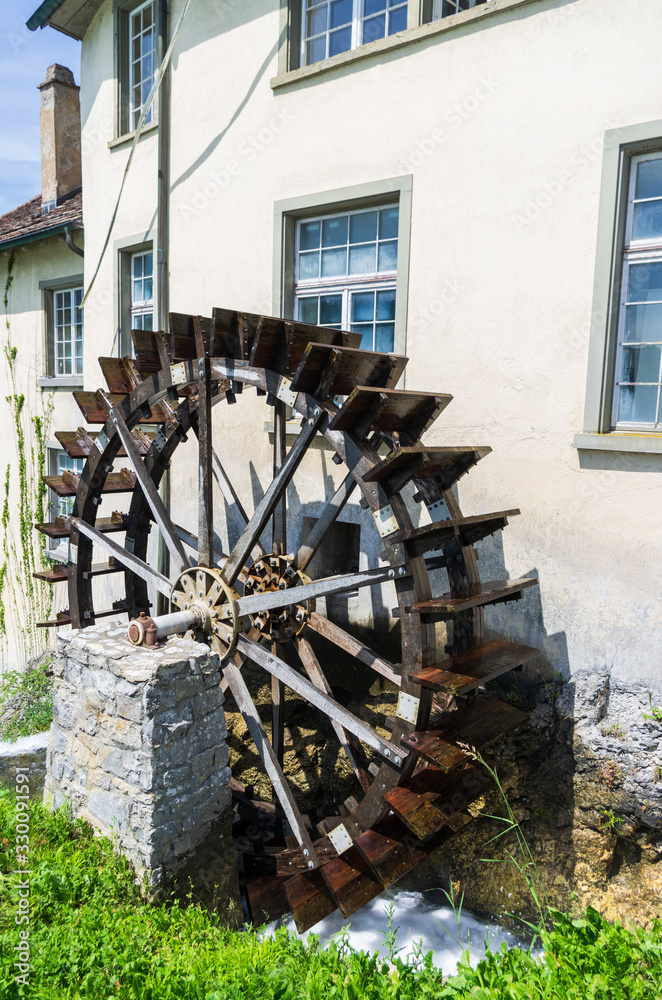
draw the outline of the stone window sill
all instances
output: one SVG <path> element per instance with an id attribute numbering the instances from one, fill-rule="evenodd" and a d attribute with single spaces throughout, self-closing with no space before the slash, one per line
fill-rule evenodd
<path id="1" fill-rule="evenodd" d="M 118 148 L 124 147 L 132 143 L 135 138 L 136 130 L 131 131 L 133 132 L 126 133 L 108 142 L 108 148 L 112 150 Z M 154 120 L 148 125 L 144 126 L 141 131 L 140 138 L 150 134 L 158 129 L 158 121 Z"/>
<path id="2" fill-rule="evenodd" d="M 375 56 L 379 56 L 415 43 L 439 36 L 444 36 L 452 31 L 502 12 L 536 2 L 538 0 L 492 0 L 488 3 L 433 22 L 410 28 L 391 36 L 367 44 L 317 63 L 292 70 L 272 78 L 271 87 L 275 90 L 312 78 Z"/>
<path id="3" fill-rule="evenodd" d="M 662 454 L 662 433 L 624 433 L 612 432 L 603 434 L 583 432 L 575 435 L 572 445 L 579 450 L 588 451 L 605 451 L 625 453 L 654 454 Z"/>
<path id="4" fill-rule="evenodd" d="M 82 389 L 84 384 L 83 376 L 61 376 L 57 377 L 43 376 L 38 377 L 38 386 L 43 389 L 60 389 L 69 390 Z"/>

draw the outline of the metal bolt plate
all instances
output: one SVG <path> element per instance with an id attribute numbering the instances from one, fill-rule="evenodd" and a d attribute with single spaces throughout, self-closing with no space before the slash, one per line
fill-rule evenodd
<path id="1" fill-rule="evenodd" d="M 451 515 L 443 499 L 432 504 L 428 505 L 427 509 L 432 521 L 434 522 L 451 519 Z"/>
<path id="2" fill-rule="evenodd" d="M 293 392 L 290 387 L 291 385 L 291 380 L 283 377 L 280 381 L 276 394 L 278 398 L 287 405 L 294 406 L 296 401 L 297 393 Z"/>
<path id="3" fill-rule="evenodd" d="M 397 707 L 396 716 L 404 721 L 412 724 L 416 724 L 420 699 L 417 698 L 401 691 L 399 694 Z"/>
<path id="4" fill-rule="evenodd" d="M 108 442 L 108 438 L 106 434 L 101 430 L 97 435 L 95 442 L 96 447 L 100 454 L 104 452 L 107 446 Z"/>
<path id="5" fill-rule="evenodd" d="M 184 384 L 188 382 L 186 363 L 178 363 L 170 366 L 171 380 L 172 384 L 175 385 Z"/>
<path id="6" fill-rule="evenodd" d="M 338 854 L 341 854 L 352 847 L 353 842 L 345 826 L 341 823 L 329 832 L 328 836 L 332 843 Z"/>
<path id="7" fill-rule="evenodd" d="M 376 511 L 373 511 L 373 515 L 380 537 L 385 537 L 397 531 L 399 527 L 390 504 Z"/>
<path id="8" fill-rule="evenodd" d="M 78 545 L 70 542 L 68 548 L 68 562 L 73 564 L 77 564 L 78 554 Z"/>

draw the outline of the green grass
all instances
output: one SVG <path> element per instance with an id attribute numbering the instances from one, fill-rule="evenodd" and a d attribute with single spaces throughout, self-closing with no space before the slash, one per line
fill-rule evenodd
<path id="1" fill-rule="evenodd" d="M 53 708 L 53 682 L 47 672 L 52 664 L 52 657 L 47 657 L 36 666 L 23 672 L 5 672 L 0 679 L 0 741 L 12 741 L 22 737 L 45 731 L 51 726 Z M 6 712 L 9 718 L 2 722 L 2 717 Z"/>
<path id="2" fill-rule="evenodd" d="M 472 970 L 466 954 L 456 976 L 444 983 L 430 956 L 420 955 L 408 965 L 391 954 L 393 962 L 350 949 L 346 935 L 324 950 L 314 936 L 303 944 L 282 931 L 264 938 L 252 930 L 229 931 L 198 906 L 152 905 L 144 901 L 129 864 L 115 854 L 110 842 L 94 837 L 86 823 L 71 821 L 63 810 L 53 814 L 39 805 L 31 805 L 31 969 L 29 986 L 16 985 L 12 963 L 19 932 L 15 920 L 19 896 L 15 868 L 15 798 L 5 789 L 0 794 L 0 1000 L 28 997 L 32 1000 L 204 1000 L 392 1000 L 552 998 L 556 1000 L 659 1000 L 662 980 L 662 924 L 647 932 L 612 926 L 591 909 L 581 921 L 550 911 L 551 928 L 542 932 L 545 954 L 542 962 L 515 948 L 489 954 Z"/>

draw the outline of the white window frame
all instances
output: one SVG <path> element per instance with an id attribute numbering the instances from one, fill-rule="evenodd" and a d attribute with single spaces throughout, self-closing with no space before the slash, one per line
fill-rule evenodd
<path id="1" fill-rule="evenodd" d="M 328 17 L 332 0 L 318 0 L 310 5 L 307 0 L 301 0 L 301 28 L 300 51 L 300 66 L 312 65 L 330 57 L 330 43 L 332 30 L 329 26 Z M 366 24 L 375 17 L 381 16 L 382 12 L 370 13 L 366 14 L 366 0 L 352 0 L 352 19 L 339 27 L 335 31 L 343 30 L 350 26 L 351 34 L 351 39 L 349 47 L 340 51 L 350 51 L 377 39 L 365 38 Z M 392 5 L 386 0 L 386 5 L 383 13 L 386 19 L 384 36 L 377 36 L 383 39 L 397 32 L 389 31 L 392 14 L 396 11 L 404 11 L 405 17 L 405 22 L 404 26 L 395 30 L 405 30 L 407 26 L 407 18 L 408 0 L 391 0 Z M 308 14 L 316 8 L 319 10 L 327 8 L 327 26 L 324 30 L 311 35 L 307 35 Z M 323 57 L 309 62 L 307 58 L 307 43 L 315 39 L 320 39 L 325 36 L 325 53 Z"/>
<path id="2" fill-rule="evenodd" d="M 83 310 L 81 304 L 84 290 L 82 286 L 53 290 L 53 317 L 53 377 L 69 378 L 83 376 L 84 327 Z M 67 308 L 71 310 L 71 323 L 67 326 L 60 322 L 61 311 Z M 69 342 L 71 347 L 71 353 L 69 359 L 63 350 Z M 65 305 L 63 301 L 65 296 L 69 296 L 69 306 Z M 65 370 L 59 371 L 60 363 Z M 79 305 L 74 301 L 79 297 Z"/>
<path id="3" fill-rule="evenodd" d="M 141 99 L 138 104 L 135 99 L 135 93 L 136 87 L 142 89 L 147 82 L 151 91 L 156 70 L 156 7 L 155 0 L 145 0 L 147 1 L 130 10 L 128 15 L 129 20 L 127 63 L 129 68 L 128 93 L 129 128 L 133 132 L 137 127 L 145 102 Z M 151 53 L 152 61 L 152 74 L 143 78 L 141 74 L 142 64 L 145 55 L 142 51 L 138 59 L 134 59 L 134 42 L 138 36 L 148 35 L 146 31 L 135 32 L 135 19 L 140 16 L 141 24 L 143 12 L 149 8 L 151 12 L 151 30 L 152 46 L 147 55 Z M 153 106 L 145 119 L 145 124 L 151 123 L 153 116 Z"/>
<path id="4" fill-rule="evenodd" d="M 461 13 L 469 9 L 472 9 L 487 2 L 487 0 L 433 0 L 432 9 L 432 21 L 440 20 L 445 17 L 452 16 L 457 13 Z M 445 6 L 455 8 L 450 10 L 445 10 Z"/>
<path id="5" fill-rule="evenodd" d="M 130 254 L 130 269 L 129 273 L 130 291 L 130 302 L 129 306 L 131 330 L 138 329 L 152 330 L 154 325 L 154 259 L 153 248 L 148 248 Z M 143 265 L 143 272 L 140 278 L 135 278 L 135 262 L 139 259 L 145 260 L 148 256 L 151 257 L 151 275 L 145 275 Z M 144 282 L 146 277 L 152 281 L 152 298 L 136 298 L 136 290 L 138 284 L 142 281 L 144 290 Z M 151 321 L 151 326 L 145 326 L 145 320 L 148 316 Z"/>
<path id="6" fill-rule="evenodd" d="M 633 305 L 628 300 L 629 278 L 632 266 L 650 263 L 662 264 L 662 236 L 652 240 L 641 239 L 636 241 L 632 237 L 635 205 L 643 201 L 660 201 L 660 198 L 650 199 L 636 199 L 637 168 L 639 164 L 645 161 L 662 159 L 662 152 L 639 154 L 631 158 L 628 185 L 628 196 L 621 278 L 621 291 L 619 309 L 617 343 L 614 376 L 612 416 L 612 425 L 615 430 L 635 430 L 658 431 L 662 430 L 662 420 L 660 420 L 660 409 L 662 386 L 662 348 L 657 383 L 625 383 L 620 381 L 624 347 L 635 346 L 641 342 L 625 341 L 626 317 L 628 305 Z M 650 385 L 657 385 L 656 420 L 649 423 L 618 421 L 619 389 L 623 384 Z M 662 326 L 659 340 L 642 342 L 642 345 L 662 345 Z"/>
<path id="7" fill-rule="evenodd" d="M 397 201 L 389 200 L 382 203 L 366 207 L 341 209 L 325 213 L 318 212 L 298 219 L 296 224 L 293 298 L 295 319 L 299 319 L 299 307 L 302 299 L 330 294 L 342 294 L 341 319 L 339 323 L 323 324 L 320 317 L 320 324 L 348 331 L 352 329 L 351 306 L 353 294 L 369 291 L 394 291 L 397 309 L 397 259 L 395 268 L 389 271 L 337 276 L 325 278 L 300 279 L 299 272 L 301 227 L 312 222 L 323 222 L 331 219 L 356 216 L 396 207 L 400 217 L 400 209 Z M 361 345 L 367 349 L 374 349 L 375 328 L 377 324 L 376 305 L 373 316 L 373 343 Z M 389 349 L 392 353 L 395 349 L 397 312 L 393 320 L 394 341 Z M 380 242 L 392 242 L 388 240 L 380 240 L 378 231 L 376 242 L 376 264 L 378 264 L 379 246 Z M 398 251 L 401 242 L 399 225 L 398 230 Z M 349 244 L 349 225 L 348 227 L 348 248 Z"/>

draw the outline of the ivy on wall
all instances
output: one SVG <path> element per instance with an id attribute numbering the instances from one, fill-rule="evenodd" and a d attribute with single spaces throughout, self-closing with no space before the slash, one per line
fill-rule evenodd
<path id="1" fill-rule="evenodd" d="M 47 647 L 49 636 L 45 629 L 37 629 L 37 623 L 49 617 L 53 601 L 52 586 L 33 577 L 33 573 L 52 566 L 45 539 L 34 530 L 34 524 L 46 521 L 47 489 L 41 478 L 46 471 L 46 442 L 53 408 L 52 394 L 37 393 L 34 408 L 41 408 L 41 414 L 30 414 L 30 405 L 24 392 L 18 392 L 17 379 L 18 348 L 11 343 L 10 307 L 16 256 L 12 253 L 8 261 L 3 300 L 5 316 L 5 340 L 3 351 L 7 369 L 7 383 L 11 392 L 4 398 L 10 412 L 15 446 L 15 459 L 10 459 L 5 468 L 1 523 L 2 529 L 0 580 L 0 650 L 4 667 L 10 644 L 21 663 Z"/>

